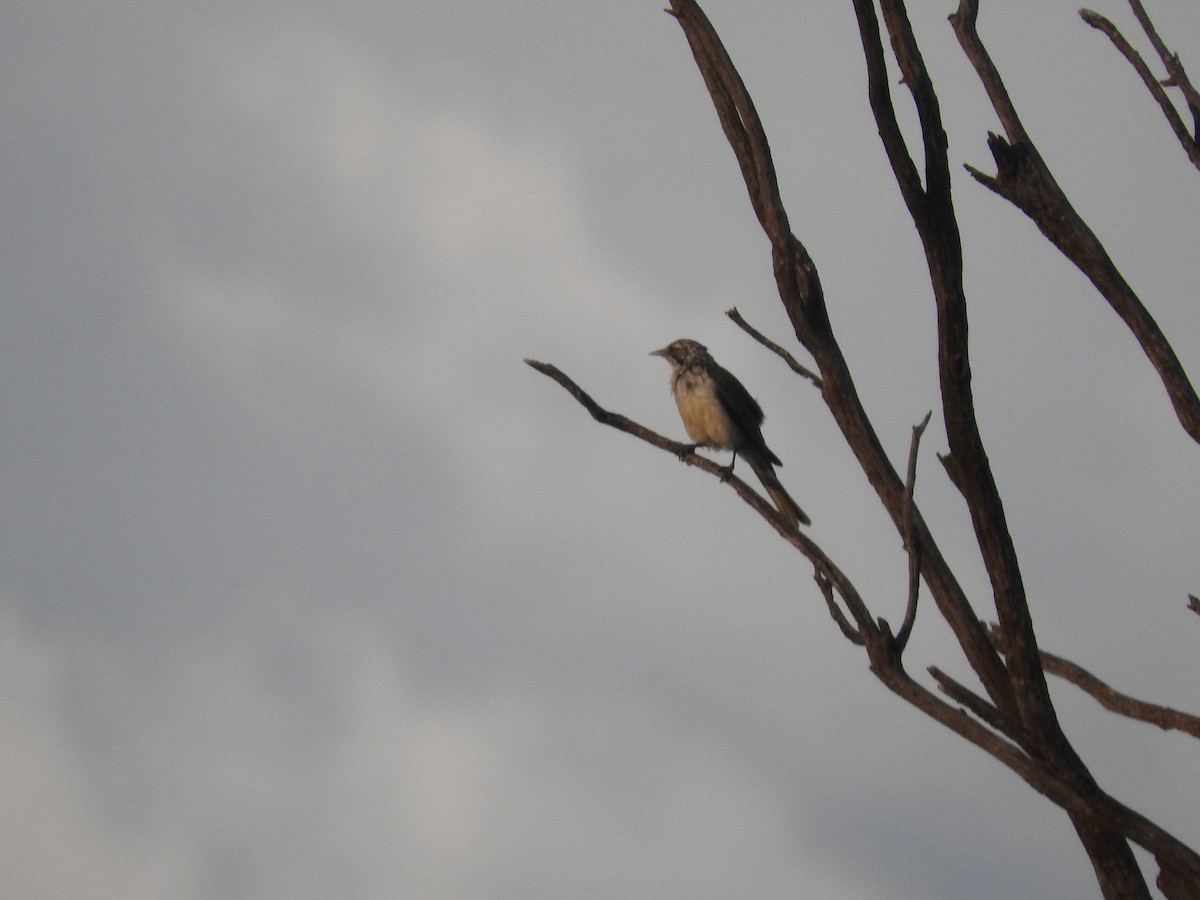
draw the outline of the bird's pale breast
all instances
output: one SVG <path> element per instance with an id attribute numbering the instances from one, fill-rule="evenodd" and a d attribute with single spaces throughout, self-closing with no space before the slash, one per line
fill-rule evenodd
<path id="1" fill-rule="evenodd" d="M 707 376 L 699 376 L 685 371 L 676 382 L 674 396 L 682 420 L 689 437 L 696 443 L 731 450 L 735 444 L 734 429 L 721 404 L 717 400 L 713 383 Z"/>

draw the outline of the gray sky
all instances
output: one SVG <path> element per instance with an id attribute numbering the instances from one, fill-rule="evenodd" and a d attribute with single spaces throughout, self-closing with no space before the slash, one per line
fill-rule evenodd
<path id="1" fill-rule="evenodd" d="M 3 300 L 0 588 L 0 895 L 27 898 L 793 898 L 1091 898 L 1095 883 L 1064 816 L 995 763 L 886 695 L 829 620 L 806 566 L 718 482 L 593 421 L 557 387 L 520 363 L 527 355 L 560 364 L 601 402 L 669 435 L 683 436 L 654 349 L 681 335 L 700 339 L 760 397 L 784 482 L 814 519 L 813 534 L 893 623 L 902 616 L 904 557 L 817 396 L 722 317 L 730 305 L 782 342 L 787 336 L 762 237 L 681 32 L 656 3 L 125 2 L 102 5 L 36 0 L 0 9 Z M 960 174 L 955 185 L 965 235 L 980 420 L 1006 501 L 1042 642 L 1129 691 L 1195 709 L 1198 624 L 1183 605 L 1199 589 L 1196 456 L 1130 335 L 1025 219 Z M 816 257 L 841 339 L 886 446 L 902 463 L 912 424 L 937 403 L 928 280 L 864 103 L 863 66 L 849 5 L 714 1 L 708 8 L 761 107 L 795 228 Z M 1200 183 L 1134 74 L 1066 2 L 986 2 L 980 27 L 1043 154 L 1168 333 L 1190 373 L 1200 377 L 1197 232 Z M 1111 719 L 1066 686 L 1054 686 L 1063 721 L 1103 785 L 1194 843 L 1200 836 L 1194 742 Z M 912 10 L 942 96 L 954 160 L 988 167 L 985 132 L 996 126 L 937 4 Z M 986 616 L 986 591 L 967 520 L 933 455 L 945 442 L 935 419 L 921 464 L 918 501 Z M 1180 0 L 1151 4 L 1169 43 L 1200 67 L 1200 7 Z M 919 618 L 909 663 L 964 674 L 941 623 Z M 1100 10 L 1128 21 L 1118 0 Z"/>

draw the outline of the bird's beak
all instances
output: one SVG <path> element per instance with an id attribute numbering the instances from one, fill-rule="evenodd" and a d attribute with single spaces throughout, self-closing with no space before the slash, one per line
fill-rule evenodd
<path id="1" fill-rule="evenodd" d="M 663 348 L 658 350 L 653 351 L 648 355 L 654 356 L 667 357 L 667 348 Z"/>

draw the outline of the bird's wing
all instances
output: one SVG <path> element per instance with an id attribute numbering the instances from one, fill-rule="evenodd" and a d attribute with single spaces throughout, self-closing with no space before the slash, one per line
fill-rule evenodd
<path id="1" fill-rule="evenodd" d="M 719 366 L 714 366 L 712 374 L 718 400 L 739 425 L 752 423 L 756 429 L 761 427 L 765 415 L 760 406 L 735 376 Z"/>
<path id="2" fill-rule="evenodd" d="M 717 398 L 741 434 L 745 445 L 736 448 L 739 452 L 756 454 L 770 464 L 781 465 L 780 461 L 767 446 L 761 432 L 764 414 L 760 406 L 739 381 L 732 374 L 718 366 L 713 374 Z"/>

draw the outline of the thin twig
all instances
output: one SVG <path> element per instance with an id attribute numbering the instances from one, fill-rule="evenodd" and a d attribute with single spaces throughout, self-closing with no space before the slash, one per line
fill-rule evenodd
<path id="1" fill-rule="evenodd" d="M 1134 719 L 1156 725 L 1164 730 L 1178 730 L 1200 739 L 1200 717 L 1172 708 L 1137 699 L 1116 690 L 1077 664 L 1043 650 L 1041 654 L 1044 670 L 1075 685 L 1091 696 L 1107 710 Z"/>
<path id="2" fill-rule="evenodd" d="M 1163 86 L 1165 82 L 1159 82 L 1143 58 L 1109 19 L 1091 10 L 1082 9 L 1079 13 L 1084 22 L 1108 36 L 1111 42 L 1134 69 L 1158 104 L 1172 130 L 1195 167 L 1200 168 L 1200 142 L 1190 133 Z M 1172 59 L 1163 46 L 1164 61 Z"/>
<path id="3" fill-rule="evenodd" d="M 679 455 L 686 445 L 671 440 L 619 414 L 610 412 L 602 407 L 558 368 L 550 364 L 526 358 L 525 363 L 558 383 L 572 395 L 597 421 L 630 434 L 655 446 Z M 684 454 L 681 458 L 684 462 L 706 469 L 704 462 L 711 462 L 700 456 Z M 718 474 L 724 470 L 714 464 L 714 471 Z"/>
<path id="4" fill-rule="evenodd" d="M 910 448 L 904 497 L 905 517 L 904 543 L 908 558 L 908 595 L 905 615 L 901 627 L 896 636 L 898 652 L 903 653 L 915 622 L 919 593 L 922 544 L 915 529 L 915 508 L 914 497 L 918 452 L 921 438 L 932 416 L 932 409 L 918 425 L 913 427 Z"/>
<path id="5" fill-rule="evenodd" d="M 1109 711 L 1134 719 L 1156 725 L 1165 730 L 1178 730 L 1200 738 L 1200 717 L 1183 711 L 1137 699 L 1116 690 L 1078 664 L 1041 649 L 1040 658 L 1044 672 L 1072 683 L 1090 695 Z M 999 628 L 992 622 L 988 627 L 989 638 L 995 642 L 999 640 Z M 1189 597 L 1196 604 L 1195 611 L 1200 612 L 1200 599 Z"/>
<path id="6" fill-rule="evenodd" d="M 1184 95 L 1186 102 L 1196 121 L 1197 139 L 1200 140 L 1200 94 L 1188 79 L 1178 53 L 1173 53 L 1168 50 L 1149 17 L 1140 0 L 1129 0 L 1133 12 L 1170 75 L 1164 85 L 1178 87 Z"/>
<path id="7" fill-rule="evenodd" d="M 831 616 L 845 637 L 851 642 L 857 645 L 864 645 L 866 641 L 862 634 L 846 617 L 836 599 L 832 582 L 817 568 L 813 576 L 825 600 Z"/>
<path id="8" fill-rule="evenodd" d="M 1030 745 L 1031 736 L 1010 719 L 1002 714 L 991 703 L 948 675 L 936 666 L 930 666 L 927 670 L 937 683 L 939 690 L 966 709 L 989 726 L 1026 747 Z"/>
<path id="9" fill-rule="evenodd" d="M 726 315 L 744 331 L 761 344 L 784 360 L 794 372 L 810 381 L 818 388 L 822 387 L 821 377 L 805 367 L 796 360 L 794 356 L 781 346 L 771 340 L 753 327 L 743 318 L 735 306 L 726 311 Z"/>

